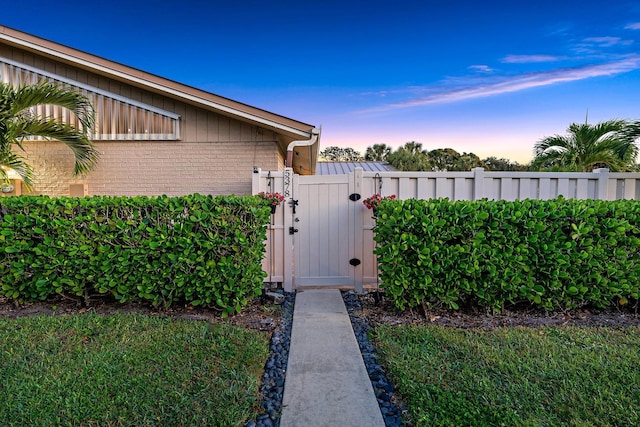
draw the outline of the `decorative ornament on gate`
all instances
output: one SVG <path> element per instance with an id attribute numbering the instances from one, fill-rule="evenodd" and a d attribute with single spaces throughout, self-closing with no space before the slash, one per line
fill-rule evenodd
<path id="1" fill-rule="evenodd" d="M 281 205 L 285 198 L 283 195 L 278 192 L 270 193 L 265 192 L 261 192 L 257 195 L 268 202 L 271 209 L 271 213 L 275 215 L 276 208 Z"/>

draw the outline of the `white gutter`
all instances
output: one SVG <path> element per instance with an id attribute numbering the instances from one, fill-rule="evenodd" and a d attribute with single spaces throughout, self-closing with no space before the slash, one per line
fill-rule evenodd
<path id="1" fill-rule="evenodd" d="M 50 55 L 68 60 L 74 63 L 105 72 L 112 75 L 149 87 L 187 99 L 216 109 L 225 112 L 287 132 L 305 137 L 309 135 L 307 132 L 247 113 L 198 97 L 137 77 L 85 60 L 51 49 L 43 47 L 34 43 L 28 42 L 18 38 L 12 37 L 4 33 L 0 32 L 0 39 L 4 39 L 16 44 Z"/>
<path id="2" fill-rule="evenodd" d="M 286 167 L 292 167 L 293 159 L 293 150 L 295 147 L 306 146 L 311 146 L 316 143 L 320 134 L 320 129 L 314 127 L 311 132 L 311 138 L 307 140 L 299 140 L 293 141 L 289 144 L 287 148 L 287 152 Z"/>

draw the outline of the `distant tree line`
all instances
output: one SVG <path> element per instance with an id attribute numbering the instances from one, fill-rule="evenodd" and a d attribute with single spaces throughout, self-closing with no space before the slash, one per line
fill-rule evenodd
<path id="1" fill-rule="evenodd" d="M 373 161 L 385 162 L 401 171 L 468 171 L 475 167 L 483 167 L 488 170 L 513 171 L 519 171 L 528 170 L 528 165 L 522 165 L 504 158 L 490 157 L 483 159 L 472 153 L 460 153 L 450 148 L 437 149 L 429 151 L 422 148 L 422 144 L 413 141 L 406 143 L 395 151 L 385 144 L 375 144 L 367 148 L 364 156 L 352 148 L 343 148 L 335 146 L 331 146 L 320 152 L 320 159 L 326 161 L 342 161 L 346 162 Z"/>
<path id="2" fill-rule="evenodd" d="M 605 167 L 613 171 L 639 171 L 640 166 L 636 163 L 639 151 L 637 143 L 640 136 L 640 121 L 618 120 L 610 120 L 594 124 L 570 124 L 565 135 L 556 135 L 544 138 L 534 145 L 534 160 L 528 165 L 493 156 L 481 159 L 473 153 L 460 153 L 450 148 L 435 149 L 430 151 L 423 148 L 421 143 L 413 141 L 407 143 L 395 150 L 385 144 L 375 144 L 366 149 L 364 156 L 352 148 L 328 147 L 319 153 L 322 161 L 377 161 L 386 162 L 400 171 L 468 171 L 473 168 L 480 167 L 490 171 L 591 171 L 597 168 Z"/>

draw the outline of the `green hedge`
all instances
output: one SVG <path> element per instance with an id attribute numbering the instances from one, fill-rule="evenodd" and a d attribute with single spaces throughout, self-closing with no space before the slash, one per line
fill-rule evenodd
<path id="1" fill-rule="evenodd" d="M 619 201 L 569 200 L 560 198 L 549 200 L 451 202 L 446 199 L 428 200 L 384 201 L 377 210 L 375 228 L 380 275 L 385 291 L 399 309 L 425 304 L 442 303 L 457 309 L 460 304 L 478 305 L 499 311 L 507 304 L 515 304 L 527 301 L 549 310 L 587 305 L 601 307 L 613 304 L 628 304 L 640 296 L 640 201 Z"/>
<path id="2" fill-rule="evenodd" d="M 56 294 L 86 298 L 95 294 L 110 294 L 120 301 L 150 301 L 155 305 L 181 303 L 221 308 L 224 315 L 240 311 L 250 298 L 260 293 L 264 276 L 261 266 L 270 211 L 265 202 L 256 197 L 214 196 L 195 195 L 180 197 L 129 197 L 51 198 L 38 196 L 0 198 L 0 282 L 4 296 L 20 300 L 44 300 Z"/>

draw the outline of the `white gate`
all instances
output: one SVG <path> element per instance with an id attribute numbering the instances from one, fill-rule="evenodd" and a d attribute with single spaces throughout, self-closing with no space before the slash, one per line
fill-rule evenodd
<path id="1" fill-rule="evenodd" d="M 359 191 L 353 175 L 319 176 L 300 176 L 287 169 L 283 172 L 267 172 L 255 171 L 253 185 L 253 193 L 266 192 L 279 192 L 286 197 L 286 202 L 275 210 L 268 228 L 267 254 L 263 260 L 263 268 L 267 275 L 266 282 L 281 282 L 286 291 L 307 286 L 356 287 L 357 282 L 361 280 L 358 276 L 362 247 L 355 243 L 361 240 L 361 229 L 357 221 L 361 214 L 361 202 L 348 200 L 350 195 Z"/>
<path id="2" fill-rule="evenodd" d="M 352 191 L 349 175 L 321 176 L 295 176 L 293 183 L 293 195 L 298 204 L 293 214 L 294 230 L 294 285 L 297 287 L 310 285 L 315 286 L 325 285 L 332 286 L 354 286 L 354 268 L 349 264 L 354 252 L 354 203 L 345 203 Z"/>
<path id="3" fill-rule="evenodd" d="M 282 172 L 263 172 L 258 169 L 254 171 L 252 189 L 254 195 L 260 192 L 279 192 L 285 196 L 286 202 L 277 209 L 270 222 L 263 268 L 268 275 L 265 281 L 281 283 L 286 291 L 307 286 L 337 286 L 354 288 L 360 292 L 365 285 L 377 284 L 377 274 L 373 235 L 374 222 L 371 213 L 362 203 L 362 199 L 377 193 L 387 196 L 394 195 L 401 199 L 448 198 L 452 200 L 477 200 L 485 198 L 490 200 L 551 199 L 560 196 L 567 198 L 611 200 L 622 199 L 640 199 L 640 173 L 610 173 L 606 168 L 587 173 L 486 172 L 480 167 L 468 172 L 391 172 L 375 173 L 356 168 L 354 172 L 344 175 L 322 176 L 300 176 L 287 169 Z"/>

